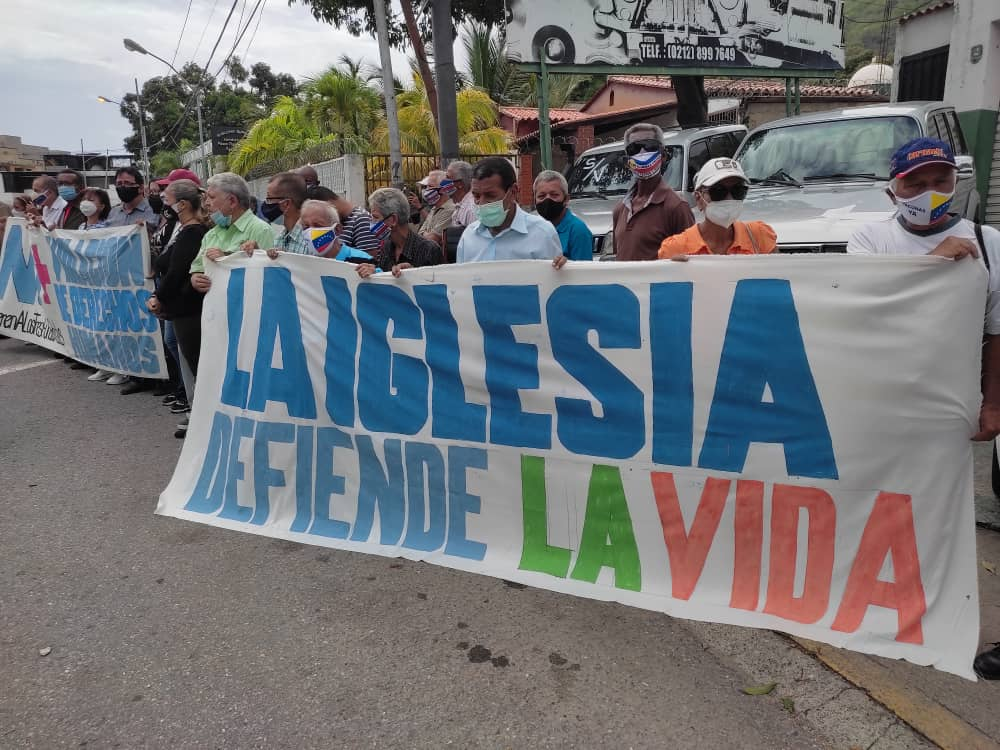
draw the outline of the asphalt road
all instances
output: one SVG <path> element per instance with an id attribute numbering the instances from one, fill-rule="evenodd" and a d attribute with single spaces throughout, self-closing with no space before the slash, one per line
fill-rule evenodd
<path id="1" fill-rule="evenodd" d="M 785 646 L 738 645 L 736 636 L 758 638 L 758 631 L 692 624 L 661 615 L 539 590 L 514 588 L 494 579 L 412 562 L 341 552 L 232 532 L 152 515 L 156 499 L 173 469 L 181 444 L 172 435 L 176 419 L 148 393 L 122 397 L 116 388 L 94 383 L 40 349 L 0 339 L 0 463 L 3 489 L 0 510 L 0 748 L 325 748 L 346 747 L 437 748 L 446 746 L 500 748 L 848 748 L 853 741 L 834 742 L 777 695 L 746 696 L 741 689 L 761 678 L 746 661 L 764 655 L 776 664 L 806 657 Z M 823 689 L 852 700 L 833 727 L 868 721 L 879 748 L 921 746 L 867 704 L 864 694 L 834 685 Z M 706 646 L 703 628 L 725 648 Z M 802 681 L 813 667 L 795 667 Z"/>

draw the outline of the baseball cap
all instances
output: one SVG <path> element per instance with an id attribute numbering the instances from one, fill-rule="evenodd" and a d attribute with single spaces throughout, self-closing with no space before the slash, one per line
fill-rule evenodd
<path id="1" fill-rule="evenodd" d="M 956 163 L 952 150 L 948 144 L 938 139 L 922 137 L 910 141 L 899 148 L 892 156 L 890 162 L 890 178 L 904 176 L 914 170 L 930 164 L 945 164 L 955 167 Z"/>
<path id="2" fill-rule="evenodd" d="M 714 158 L 706 162 L 695 177 L 695 189 L 711 186 L 726 178 L 737 177 L 745 182 L 749 182 L 739 162 L 730 158 Z"/>
<path id="3" fill-rule="evenodd" d="M 201 184 L 200 179 L 193 171 L 182 168 L 172 170 L 165 178 L 156 181 L 161 186 L 165 186 L 175 181 L 184 179 L 189 180 L 200 186 Z"/>

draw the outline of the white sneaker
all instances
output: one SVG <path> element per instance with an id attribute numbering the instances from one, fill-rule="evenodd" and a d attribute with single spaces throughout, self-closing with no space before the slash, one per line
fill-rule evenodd
<path id="1" fill-rule="evenodd" d="M 110 376 L 105 382 L 109 385 L 120 385 L 124 383 L 128 380 L 128 376 L 121 374 L 116 373 Z"/>
<path id="2" fill-rule="evenodd" d="M 86 379 L 92 382 L 96 382 L 105 380 L 109 378 L 113 373 L 100 369 L 99 369 Z"/>

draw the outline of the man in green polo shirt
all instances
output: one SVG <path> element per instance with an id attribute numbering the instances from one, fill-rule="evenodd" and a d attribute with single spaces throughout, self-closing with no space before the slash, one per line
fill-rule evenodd
<path id="1" fill-rule="evenodd" d="M 250 212 L 250 188 L 240 176 L 230 172 L 213 175 L 207 182 L 208 207 L 215 226 L 204 235 L 199 252 L 190 267 L 192 286 L 199 292 L 206 293 L 212 284 L 205 272 L 205 259 L 214 260 L 237 251 L 244 242 L 253 241 L 261 248 L 273 247 L 275 240 L 274 228 Z"/>

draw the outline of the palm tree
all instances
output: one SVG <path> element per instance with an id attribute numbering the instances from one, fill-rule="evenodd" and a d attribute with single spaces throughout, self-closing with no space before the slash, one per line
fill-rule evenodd
<path id="1" fill-rule="evenodd" d="M 278 99 L 272 112 L 268 117 L 257 120 L 242 140 L 234 146 L 228 157 L 230 168 L 239 174 L 244 175 L 256 166 L 305 149 L 336 138 L 328 136 L 324 137 L 314 122 L 307 115 L 303 107 L 291 97 L 283 96 Z"/>
<path id="2" fill-rule="evenodd" d="M 500 127 L 496 105 L 483 90 L 467 87 L 458 92 L 456 97 L 459 143 L 459 150 L 462 155 L 505 154 L 510 152 L 509 134 Z M 414 85 L 396 97 L 402 152 L 412 154 L 440 154 L 438 133 L 422 79 L 418 73 L 414 73 Z M 388 137 L 387 126 L 384 119 L 373 133 L 372 143 L 376 149 L 388 150 Z"/>
<path id="3" fill-rule="evenodd" d="M 304 113 L 314 124 L 321 135 L 335 135 L 347 144 L 353 143 L 360 147 L 367 142 L 368 137 L 378 122 L 382 111 L 382 104 L 378 91 L 368 85 L 367 81 L 361 74 L 360 64 L 342 56 L 341 63 L 349 63 L 346 70 L 335 66 L 317 77 L 307 80 L 303 87 Z"/>

